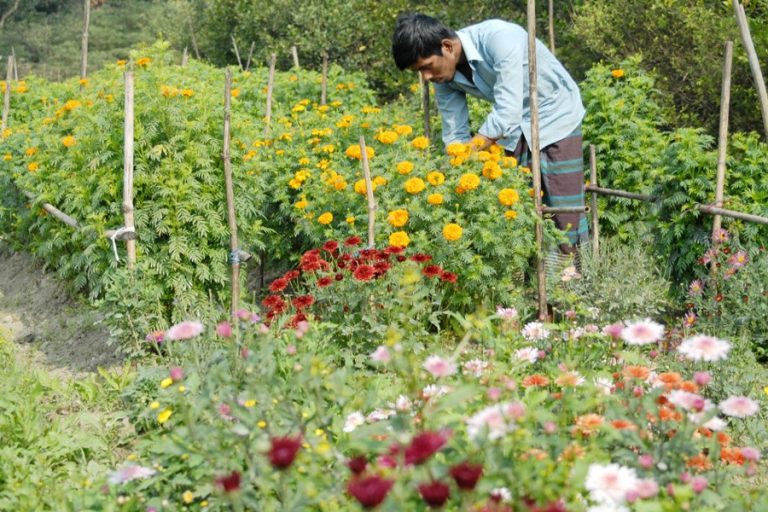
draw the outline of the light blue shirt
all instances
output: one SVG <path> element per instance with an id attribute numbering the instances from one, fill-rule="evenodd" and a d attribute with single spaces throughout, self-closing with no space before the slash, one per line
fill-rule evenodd
<path id="1" fill-rule="evenodd" d="M 442 121 L 444 143 L 467 142 L 471 139 L 466 93 L 492 102 L 492 110 L 478 132 L 510 150 L 514 150 L 522 134 L 530 144 L 531 138 L 529 95 L 528 34 L 522 27 L 502 20 L 489 20 L 457 31 L 465 55 L 473 74 L 472 83 L 458 70 L 451 82 L 434 84 L 436 98 Z M 537 40 L 537 83 L 540 147 L 544 147 L 565 138 L 579 126 L 585 113 L 577 84 L 562 65 L 544 45 Z"/>

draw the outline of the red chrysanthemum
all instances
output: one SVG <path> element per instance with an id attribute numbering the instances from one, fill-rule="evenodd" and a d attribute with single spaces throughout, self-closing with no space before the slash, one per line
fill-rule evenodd
<path id="1" fill-rule="evenodd" d="M 419 263 L 423 263 L 431 260 L 432 258 L 431 256 L 423 253 L 417 253 L 411 256 L 411 260 Z"/>
<path id="2" fill-rule="evenodd" d="M 329 240 L 323 244 L 322 249 L 327 252 L 332 253 L 336 252 L 338 249 L 339 245 L 337 241 L 333 240 Z"/>
<path id="3" fill-rule="evenodd" d="M 286 469 L 292 464 L 301 446 L 301 435 L 294 437 L 289 436 L 281 437 L 273 437 L 271 440 L 271 447 L 268 453 L 269 461 L 276 469 Z"/>
<path id="4" fill-rule="evenodd" d="M 290 281 L 297 278 L 301 275 L 300 271 L 296 270 L 290 270 L 283 275 L 283 279 Z"/>
<path id="5" fill-rule="evenodd" d="M 278 295 L 270 295 L 262 300 L 262 304 L 266 307 L 272 310 L 283 310 L 286 306 L 286 304 L 282 297 Z"/>
<path id="6" fill-rule="evenodd" d="M 441 276 L 444 271 L 439 265 L 426 265 L 422 270 L 423 274 L 428 277 L 437 277 Z"/>
<path id="7" fill-rule="evenodd" d="M 352 276 L 359 281 L 369 281 L 375 276 L 376 272 L 374 267 L 366 264 L 359 265 L 354 271 Z"/>
<path id="8" fill-rule="evenodd" d="M 376 507 L 382 503 L 386 498 L 395 481 L 383 478 L 379 474 L 366 477 L 353 477 L 349 482 L 347 486 L 347 492 L 353 497 L 366 509 L 371 509 Z"/>
<path id="9" fill-rule="evenodd" d="M 465 461 L 450 468 L 450 473 L 459 488 L 468 491 L 473 490 L 482 474 L 483 470 L 483 466 L 479 464 L 473 464 L 467 461 Z"/>
<path id="10" fill-rule="evenodd" d="M 362 473 L 366 469 L 368 462 L 367 458 L 363 455 L 359 455 L 349 459 L 346 464 L 349 469 L 356 475 Z"/>
<path id="11" fill-rule="evenodd" d="M 394 246 L 390 246 L 383 250 L 385 252 L 390 255 L 394 255 L 401 254 L 405 251 L 405 247 Z"/>
<path id="12" fill-rule="evenodd" d="M 441 507 L 448 499 L 450 495 L 450 487 L 445 483 L 438 481 L 433 481 L 428 483 L 423 483 L 418 486 L 418 490 L 423 499 L 429 507 L 436 508 Z"/>
<path id="13" fill-rule="evenodd" d="M 386 273 L 391 267 L 391 264 L 385 261 L 378 261 L 373 265 L 376 271 L 377 276 L 378 275 L 382 275 Z"/>
<path id="14" fill-rule="evenodd" d="M 344 275 L 341 273 L 337 273 L 334 277 L 335 280 L 337 281 L 341 281 L 344 279 Z"/>
<path id="15" fill-rule="evenodd" d="M 226 493 L 230 493 L 239 490 L 241 481 L 241 477 L 240 473 L 236 471 L 232 471 L 230 474 L 224 475 L 216 478 L 215 480 L 216 486 Z"/>
<path id="16" fill-rule="evenodd" d="M 288 285 L 289 281 L 283 278 L 278 278 L 273 281 L 269 286 L 270 291 L 275 293 L 283 291 Z"/>
<path id="17" fill-rule="evenodd" d="M 417 465 L 422 463 L 429 459 L 432 455 L 441 449 L 447 443 L 447 436 L 443 433 L 430 431 L 426 431 L 416 435 L 412 440 L 410 445 L 405 448 L 405 463 Z"/>
<path id="18" fill-rule="evenodd" d="M 358 256 L 358 261 L 368 261 L 376 259 L 377 255 L 380 254 L 378 250 L 371 248 L 367 249 L 363 249 L 359 251 Z"/>
<path id="19" fill-rule="evenodd" d="M 297 296 L 292 299 L 292 305 L 298 310 L 300 310 L 310 306 L 314 303 L 315 299 L 312 295 L 308 294 L 308 295 Z"/>
<path id="20" fill-rule="evenodd" d="M 403 262 L 407 260 L 406 256 L 402 255 L 397 255 L 396 258 L 398 262 Z"/>
<path id="21" fill-rule="evenodd" d="M 459 277 L 455 274 L 444 270 L 440 276 L 440 279 L 445 282 L 456 283 L 458 278 Z"/>
<path id="22" fill-rule="evenodd" d="M 333 282 L 333 278 L 329 276 L 324 276 L 320 278 L 319 278 L 317 282 L 317 286 L 320 287 L 326 287 L 332 284 Z"/>
<path id="23" fill-rule="evenodd" d="M 299 322 L 306 321 L 307 321 L 307 317 L 306 316 L 303 312 L 299 311 L 293 316 L 289 322 L 289 326 L 294 329 L 298 327 Z"/>
<path id="24" fill-rule="evenodd" d="M 362 239 L 356 236 L 351 236 L 344 241 L 344 246 L 349 247 L 354 247 L 359 245 L 362 243 Z"/>

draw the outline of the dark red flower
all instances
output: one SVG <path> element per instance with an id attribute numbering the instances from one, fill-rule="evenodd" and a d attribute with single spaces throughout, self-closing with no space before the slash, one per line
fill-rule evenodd
<path id="1" fill-rule="evenodd" d="M 338 242 L 334 240 L 329 240 L 323 244 L 322 249 L 326 251 L 326 252 L 333 253 L 337 251 L 339 246 Z"/>
<path id="2" fill-rule="evenodd" d="M 354 477 L 347 483 L 347 492 L 353 497 L 366 509 L 371 509 L 381 504 L 386 498 L 395 481 L 383 478 L 379 474 L 366 477 Z"/>
<path id="3" fill-rule="evenodd" d="M 536 501 L 529 497 L 524 497 L 523 500 L 524 504 L 528 507 L 528 512 L 568 512 L 568 510 L 565 506 L 563 502 L 559 500 L 540 506 L 536 504 Z"/>
<path id="4" fill-rule="evenodd" d="M 444 433 L 430 431 L 426 431 L 415 435 L 410 444 L 405 450 L 405 460 L 406 464 L 413 464 L 417 465 L 422 463 L 429 459 L 432 455 L 442 448 L 447 443 L 447 437 Z"/>
<path id="5" fill-rule="evenodd" d="M 418 485 L 418 491 L 426 503 L 432 508 L 437 508 L 442 506 L 448 499 L 450 495 L 450 487 L 445 483 L 438 481 L 433 481 L 428 483 L 423 483 Z"/>
<path id="6" fill-rule="evenodd" d="M 431 256 L 423 253 L 417 253 L 413 255 L 412 255 L 410 259 L 416 262 L 423 263 L 431 260 L 432 258 Z"/>
<path id="7" fill-rule="evenodd" d="M 407 258 L 403 255 L 397 255 L 396 258 L 398 262 L 402 262 L 406 261 Z"/>
<path id="8" fill-rule="evenodd" d="M 311 259 L 301 263 L 301 270 L 305 272 L 313 272 L 319 270 L 327 270 L 330 266 L 328 262 L 324 260 L 317 258 L 319 259 Z"/>
<path id="9" fill-rule="evenodd" d="M 294 437 L 287 436 L 283 437 L 273 437 L 271 440 L 271 447 L 268 453 L 269 461 L 276 469 L 284 469 L 290 467 L 294 460 L 301 445 L 301 435 Z"/>
<path id="10" fill-rule="evenodd" d="M 288 285 L 289 281 L 284 278 L 278 278 L 273 281 L 269 286 L 269 290 L 272 292 L 280 292 L 284 290 Z"/>
<path id="11" fill-rule="evenodd" d="M 283 279 L 290 281 L 297 278 L 301 275 L 300 271 L 296 270 L 290 270 L 283 275 Z"/>
<path id="12" fill-rule="evenodd" d="M 216 485 L 224 492 L 229 493 L 239 490 L 241 481 L 241 474 L 237 471 L 232 471 L 230 474 L 217 477 L 215 480 Z"/>
<path id="13" fill-rule="evenodd" d="M 289 322 L 289 326 L 292 328 L 297 328 L 298 324 L 303 321 L 307 321 L 307 317 L 306 316 L 303 312 L 299 311 L 293 316 Z"/>
<path id="14" fill-rule="evenodd" d="M 315 299 L 312 295 L 308 294 L 308 295 L 297 296 L 292 299 L 292 305 L 298 310 L 300 310 L 310 306 L 314 303 Z"/>
<path id="15" fill-rule="evenodd" d="M 444 271 L 439 265 L 426 265 L 422 270 L 423 274 L 428 277 L 437 277 L 441 276 Z"/>
<path id="16" fill-rule="evenodd" d="M 402 254 L 405 250 L 405 248 L 403 247 L 390 246 L 383 250 L 387 253 L 387 254 L 392 255 Z"/>
<path id="17" fill-rule="evenodd" d="M 361 238 L 360 238 L 356 236 L 351 236 L 344 241 L 344 246 L 349 247 L 354 247 L 360 245 L 362 242 Z"/>
<path id="18" fill-rule="evenodd" d="M 376 272 L 374 267 L 366 264 L 359 265 L 354 271 L 352 276 L 359 281 L 369 281 L 375 276 Z"/>
<path id="19" fill-rule="evenodd" d="M 326 287 L 332 284 L 333 282 L 333 278 L 329 276 L 324 276 L 320 278 L 319 278 L 317 282 L 317 286 L 320 287 Z"/>
<path id="20" fill-rule="evenodd" d="M 334 277 L 335 280 L 337 281 L 341 281 L 345 278 L 344 277 L 342 273 L 337 273 Z"/>
<path id="21" fill-rule="evenodd" d="M 482 474 L 483 470 L 483 466 L 479 464 L 473 464 L 467 461 L 465 461 L 450 468 L 450 473 L 459 488 L 466 491 L 473 490 Z"/>
<path id="22" fill-rule="evenodd" d="M 359 455 L 349 459 L 346 464 L 349 469 L 355 474 L 360 474 L 366 469 L 368 462 L 367 458 L 363 455 Z"/>
<path id="23" fill-rule="evenodd" d="M 386 261 L 378 261 L 373 265 L 377 275 L 382 275 L 386 273 L 391 267 L 391 264 Z"/>
<path id="24" fill-rule="evenodd" d="M 457 281 L 457 275 L 453 273 L 444 270 L 440 276 L 440 279 L 445 282 L 456 283 Z"/>
<path id="25" fill-rule="evenodd" d="M 282 297 L 275 295 L 270 295 L 266 297 L 266 298 L 262 300 L 262 304 L 266 307 L 272 310 L 279 309 L 285 309 L 286 304 Z"/>
<path id="26" fill-rule="evenodd" d="M 366 249 L 359 250 L 358 256 L 359 261 L 367 261 L 376 259 L 379 253 L 378 250 L 371 248 Z"/>

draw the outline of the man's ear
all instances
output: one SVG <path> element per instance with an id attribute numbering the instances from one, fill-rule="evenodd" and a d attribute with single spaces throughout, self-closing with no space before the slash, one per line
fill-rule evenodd
<path id="1" fill-rule="evenodd" d="M 444 55 L 448 54 L 452 54 L 456 48 L 456 42 L 452 39 L 446 38 L 441 41 L 441 45 L 442 49 Z"/>

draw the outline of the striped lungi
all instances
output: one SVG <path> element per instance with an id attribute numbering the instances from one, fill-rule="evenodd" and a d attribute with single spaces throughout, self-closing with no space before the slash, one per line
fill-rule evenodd
<path id="1" fill-rule="evenodd" d="M 540 163 L 544 204 L 553 207 L 564 207 L 585 206 L 584 187 L 584 168 L 581 127 L 579 126 L 568 137 L 540 149 Z M 553 219 L 557 227 L 566 233 L 570 244 L 559 244 L 560 251 L 564 254 L 572 254 L 589 239 L 588 226 L 586 215 L 582 213 L 563 213 L 555 214 Z M 521 136 L 517 146 L 512 154 L 522 166 L 529 166 L 531 158 L 530 149 L 524 137 Z"/>

